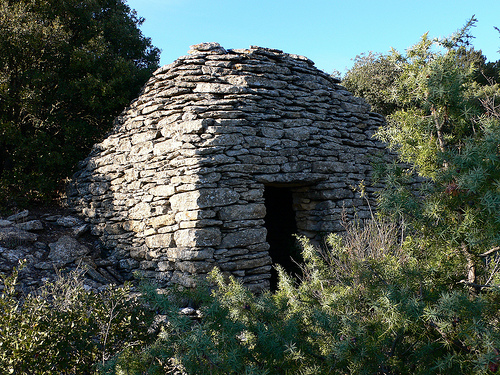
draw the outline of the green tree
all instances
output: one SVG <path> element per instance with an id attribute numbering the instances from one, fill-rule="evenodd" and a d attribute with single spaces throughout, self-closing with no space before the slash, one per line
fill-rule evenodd
<path id="1" fill-rule="evenodd" d="M 159 50 L 152 46 L 150 39 L 143 36 L 139 28 L 143 20 L 121 0 L 22 0 L 18 1 L 0 0 L 0 109 L 0 191 L 5 195 L 27 195 L 33 197 L 49 195 L 62 186 L 61 181 L 70 174 L 76 163 L 87 154 L 91 146 L 110 129 L 113 119 L 138 93 L 144 83 L 158 66 Z"/>
<path id="2" fill-rule="evenodd" d="M 469 45 L 470 38 L 469 31 L 476 21 L 473 17 L 464 27 L 451 37 L 439 40 L 432 40 L 425 34 L 419 43 L 408 49 L 406 55 L 394 54 L 402 70 L 392 89 L 393 96 L 403 108 L 389 116 L 387 126 L 379 131 L 378 136 L 397 152 L 401 161 L 409 165 L 411 170 L 427 180 L 419 194 L 410 194 L 393 178 L 388 179 L 388 188 L 380 195 L 381 209 L 405 217 L 432 237 L 448 253 L 437 255 L 443 257 L 453 253 L 459 263 L 466 262 L 464 281 L 479 288 L 477 276 L 481 276 L 484 283 L 492 281 L 488 266 L 492 262 L 484 261 L 485 253 L 491 254 L 500 243 L 500 160 L 498 150 L 500 142 L 500 117 L 494 106 L 490 108 L 483 106 L 499 89 L 493 85 L 484 86 L 477 83 L 478 70 L 485 65 L 482 56 Z"/>
<path id="3" fill-rule="evenodd" d="M 390 56 L 370 52 L 366 54 L 357 55 L 354 61 L 354 65 L 346 74 L 342 80 L 342 84 L 355 95 L 364 98 L 372 107 L 372 111 L 379 113 L 385 116 L 390 114 L 398 108 L 397 104 L 391 97 L 389 89 L 393 86 L 395 81 L 399 76 L 401 71 L 400 67 L 394 59 Z"/>
<path id="4" fill-rule="evenodd" d="M 426 70 L 431 62 L 439 53 L 435 54 L 431 47 L 439 46 L 439 50 L 448 49 L 454 51 L 453 62 L 457 70 L 469 71 L 473 67 L 471 79 L 480 86 L 488 83 L 488 78 L 498 79 L 498 63 L 487 63 L 485 58 L 480 51 L 476 50 L 468 44 L 472 37 L 468 32 L 475 22 L 475 18 L 470 25 L 448 39 L 436 40 L 429 39 L 428 34 L 423 34 L 421 42 L 410 48 L 404 56 L 393 48 L 389 54 L 370 53 L 356 56 L 353 67 L 348 70 L 341 83 L 357 96 L 362 97 L 372 106 L 372 110 L 386 116 L 402 109 L 420 108 L 424 103 L 416 98 L 422 95 L 422 91 L 418 92 L 410 91 L 418 87 L 406 87 L 407 91 L 404 91 L 402 86 L 409 85 L 412 79 L 415 86 L 417 80 L 427 76 Z"/>

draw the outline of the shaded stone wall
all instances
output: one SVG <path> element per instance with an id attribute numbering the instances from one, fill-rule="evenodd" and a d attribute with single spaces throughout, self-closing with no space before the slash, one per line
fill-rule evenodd
<path id="1" fill-rule="evenodd" d="M 190 54 L 156 71 L 144 88 L 142 93 L 116 121 L 114 129 L 104 141 L 96 145 L 75 176 L 69 190 L 69 201 L 92 225 L 93 233 L 99 235 L 110 250 L 110 257 L 126 272 L 140 271 L 144 276 L 156 279 L 160 284 L 175 283 L 191 285 L 190 275 L 206 273 L 215 265 L 239 278 L 252 289 L 257 290 L 268 287 L 272 261 L 266 239 L 264 189 L 268 184 L 291 190 L 298 232 L 316 240 L 323 234 L 342 230 L 340 223 L 342 212 L 352 217 L 355 211 L 360 219 L 370 216 L 366 203 L 351 188 L 364 181 L 370 193 L 371 156 L 382 153 L 385 147 L 370 137 L 383 120 L 381 116 L 370 112 L 367 104 L 344 89 L 337 80 L 314 67 L 313 62 L 304 57 L 258 47 L 240 50 L 225 50 L 214 42 L 191 46 Z"/>

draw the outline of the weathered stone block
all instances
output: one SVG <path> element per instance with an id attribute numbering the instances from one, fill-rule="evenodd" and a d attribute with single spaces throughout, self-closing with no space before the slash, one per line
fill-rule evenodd
<path id="1" fill-rule="evenodd" d="M 127 231 L 141 232 L 145 230 L 146 226 L 145 222 L 141 220 L 128 220 L 123 223 L 123 229 Z"/>
<path id="2" fill-rule="evenodd" d="M 239 198 L 239 194 L 233 190 L 228 188 L 220 188 L 216 189 L 201 189 L 194 191 L 186 192 L 172 196 L 170 199 L 171 206 L 175 211 L 188 210 L 192 210 L 198 208 L 207 208 L 227 205 L 235 203 Z"/>
<path id="3" fill-rule="evenodd" d="M 218 220 L 210 219 L 203 219 L 199 220 L 193 221 L 180 222 L 178 226 L 182 229 L 189 228 L 197 228 L 208 227 L 219 226 L 223 224 L 222 221 Z"/>
<path id="4" fill-rule="evenodd" d="M 108 181 L 103 181 L 101 182 L 93 182 L 89 184 L 88 188 L 90 193 L 93 195 L 97 196 L 102 195 L 106 193 L 110 185 Z"/>
<path id="5" fill-rule="evenodd" d="M 264 218 L 266 213 L 266 209 L 264 204 L 247 204 L 245 205 L 234 205 L 222 207 L 219 212 L 219 218 L 224 221 L 240 220 L 255 219 L 259 219 Z"/>
<path id="6" fill-rule="evenodd" d="M 310 137 L 311 131 L 309 128 L 305 127 L 295 127 L 293 128 L 285 129 L 284 132 L 284 137 L 285 137 L 292 140 L 299 141 L 305 141 L 309 139 Z"/>
<path id="7" fill-rule="evenodd" d="M 166 252 L 167 258 L 174 260 L 202 260 L 213 259 L 215 250 L 211 248 L 202 249 L 180 248 L 169 248 Z"/>
<path id="8" fill-rule="evenodd" d="M 232 146 L 241 144 L 243 142 L 243 138 L 241 134 L 222 134 L 207 141 L 201 145 L 205 147 L 209 145 L 212 146 Z"/>
<path id="9" fill-rule="evenodd" d="M 146 245 L 150 248 L 166 248 L 170 246 L 171 246 L 173 237 L 171 233 L 166 233 L 162 234 L 157 234 L 146 237 L 145 236 L 145 241 Z"/>
<path id="10" fill-rule="evenodd" d="M 184 211 L 178 212 L 175 216 L 175 218 L 176 222 L 200 220 L 215 217 L 216 213 L 212 210 L 205 209 L 203 210 L 198 210 Z"/>
<path id="11" fill-rule="evenodd" d="M 90 251 L 86 246 L 81 244 L 75 239 L 69 236 L 61 236 L 57 242 L 49 244 L 50 250 L 48 258 L 53 261 L 57 261 L 65 263 L 70 263 L 88 254 Z"/>
<path id="12" fill-rule="evenodd" d="M 13 227 L 5 227 L 0 229 L 0 243 L 6 246 L 13 247 L 20 245 L 24 243 L 28 243 L 37 241 L 38 237 L 36 234 L 32 233 Z"/>
<path id="13" fill-rule="evenodd" d="M 3 227 L 12 226 L 13 224 L 13 222 L 9 220 L 6 220 L 0 219 L 0 228 Z"/>
<path id="14" fill-rule="evenodd" d="M 151 213 L 151 206 L 147 203 L 139 203 L 133 207 L 129 212 L 129 218 L 133 220 L 137 219 L 138 220 L 144 219 L 148 218 Z"/>
<path id="15" fill-rule="evenodd" d="M 216 263 L 210 262 L 188 261 L 179 261 L 176 265 L 177 269 L 181 271 L 186 272 L 193 274 L 200 273 L 207 273 L 211 271 L 214 267 Z"/>
<path id="16" fill-rule="evenodd" d="M 202 93 L 225 94 L 230 94 L 243 93 L 248 92 L 248 88 L 239 86 L 235 86 L 230 84 L 208 83 L 202 82 L 204 83 L 198 83 L 196 88 L 192 91 Z"/>
<path id="17" fill-rule="evenodd" d="M 312 163 L 312 171 L 316 173 L 333 173 L 344 172 L 346 169 L 346 164 L 338 161 L 317 161 Z"/>
<path id="18" fill-rule="evenodd" d="M 123 232 L 123 228 L 122 223 L 106 223 L 105 228 L 104 226 L 104 231 L 109 234 L 122 234 Z"/>
<path id="19" fill-rule="evenodd" d="M 158 185 L 149 190 L 150 194 L 156 197 L 168 197 L 172 196 L 175 192 L 175 190 L 174 186 L 170 185 Z"/>
<path id="20" fill-rule="evenodd" d="M 299 161 L 297 162 L 285 163 L 281 166 L 281 170 L 286 173 L 293 172 L 303 172 L 306 170 L 311 169 L 311 163 L 309 162 L 303 161 Z"/>
<path id="21" fill-rule="evenodd" d="M 39 220 L 30 220 L 30 221 L 18 223 L 19 224 L 15 224 L 15 227 L 21 230 L 30 231 L 34 231 L 41 230 L 43 229 L 43 225 L 41 221 Z"/>
<path id="22" fill-rule="evenodd" d="M 225 234 L 222 242 L 221 246 L 225 248 L 242 247 L 265 241 L 267 233 L 267 228 L 253 228 L 251 229 L 246 229 L 239 231 Z"/>
<path id="23" fill-rule="evenodd" d="M 246 274 L 250 275 L 255 274 L 266 274 L 270 273 L 272 269 L 272 265 L 264 265 L 266 266 L 255 267 L 257 268 L 247 270 L 246 273 Z"/>
<path id="24" fill-rule="evenodd" d="M 218 246 L 221 242 L 221 234 L 219 228 L 192 228 L 188 229 L 181 229 L 174 233 L 174 237 L 177 247 L 207 247 Z"/>
<path id="25" fill-rule="evenodd" d="M 148 220 L 148 224 L 154 228 L 158 228 L 166 226 L 172 225 L 175 223 L 175 219 L 173 214 L 165 214 L 167 215 L 155 216 Z"/>
<path id="26" fill-rule="evenodd" d="M 7 221 L 16 221 L 21 220 L 29 216 L 29 212 L 28 210 L 24 210 L 20 212 L 12 215 L 6 218 Z"/>
<path id="27" fill-rule="evenodd" d="M 153 147 L 153 155 L 157 156 L 160 155 L 167 155 L 172 152 L 178 150 L 182 147 L 183 143 L 184 142 L 180 142 L 171 140 L 166 140 L 166 141 L 155 143 Z"/>
<path id="28" fill-rule="evenodd" d="M 198 200 L 201 194 L 200 191 L 188 191 L 190 192 L 185 192 L 173 195 L 170 199 L 170 203 L 173 210 L 176 211 L 194 210 L 200 208 L 198 204 Z"/>
<path id="29" fill-rule="evenodd" d="M 142 142 L 132 146 L 131 151 L 131 156 L 138 156 L 153 153 L 153 142 L 149 141 L 145 142 Z"/>
<path id="30" fill-rule="evenodd" d="M 158 262 L 158 270 L 162 272 L 167 271 L 172 271 L 175 269 L 174 266 L 173 262 L 165 261 L 162 261 Z"/>
<path id="31" fill-rule="evenodd" d="M 156 262 L 150 261 L 141 261 L 139 267 L 142 270 L 154 270 L 156 267 Z"/>
<path id="32" fill-rule="evenodd" d="M 280 139 L 282 138 L 284 134 L 284 130 L 270 127 L 264 127 L 261 129 L 261 133 L 264 137 Z"/>
<path id="33" fill-rule="evenodd" d="M 151 130 L 143 132 L 134 134 L 131 139 L 131 144 L 133 145 L 144 142 L 149 141 L 156 138 L 158 133 L 156 130 Z"/>
<path id="34" fill-rule="evenodd" d="M 260 267 L 272 264 L 272 260 L 271 257 L 267 256 L 265 257 L 253 259 L 244 259 L 236 261 L 236 268 L 239 269 L 252 269 L 258 267 Z"/>

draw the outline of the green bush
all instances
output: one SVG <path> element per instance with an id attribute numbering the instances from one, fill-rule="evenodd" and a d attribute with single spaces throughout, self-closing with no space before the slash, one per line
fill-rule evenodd
<path id="1" fill-rule="evenodd" d="M 167 316 L 167 321 L 155 343 L 151 346 L 127 348 L 107 367 L 111 373 L 123 375 L 179 373 L 194 374 L 488 374 L 498 369 L 500 341 L 498 317 L 500 289 L 493 287 L 477 295 L 464 286 L 451 281 L 448 264 L 435 261 L 428 254 L 437 249 L 429 249 L 410 237 L 401 243 L 400 233 L 396 226 L 371 221 L 363 227 L 354 224 L 345 236 L 332 235 L 327 239 L 328 249 L 322 252 L 302 238 L 304 263 L 302 280 L 296 281 L 279 269 L 280 280 L 277 292 L 254 295 L 232 278 L 227 278 L 217 269 L 193 291 L 170 290 L 168 294 L 159 294 L 150 286 L 145 292 L 150 304 Z M 179 314 L 179 309 L 189 303 L 200 310 L 200 316 L 195 318 Z M 458 264 L 455 273 L 465 272 L 467 266 Z"/>
<path id="2" fill-rule="evenodd" d="M 83 286 L 81 273 L 74 272 L 51 283 L 47 283 L 42 289 L 27 295 L 20 295 L 16 290 L 18 270 L 11 275 L 3 278 L 4 287 L 0 295 L 0 374 L 96 374 L 98 368 L 115 353 L 128 346 L 144 343 L 147 338 L 147 328 L 150 321 L 148 310 L 140 306 L 137 299 L 130 297 L 129 287 L 110 287 L 99 292 L 87 291 Z"/>
<path id="3" fill-rule="evenodd" d="M 378 221 L 369 221 L 362 226 L 357 223 L 347 226 L 345 236 L 329 235 L 321 249 L 300 238 L 304 260 L 301 279 L 293 279 L 280 268 L 278 291 L 255 295 L 234 279 L 225 275 L 216 269 L 194 289 L 170 288 L 160 294 L 152 284 L 143 287 L 143 301 L 131 297 L 129 288 L 108 288 L 98 293 L 86 291 L 79 273 L 71 273 L 31 294 L 21 296 L 16 290 L 17 271 L 4 279 L 4 287 L 0 295 L 0 374 L 115 374 L 120 375 L 155 374 L 491 374 L 498 370 L 500 362 L 499 302 L 500 288 L 493 281 L 479 291 L 459 282 L 467 272 L 467 259 L 450 255 L 414 234 L 403 234 L 398 226 Z M 154 311 L 162 328 L 156 338 L 149 334 Z M 197 314 L 183 315 L 179 310 L 187 305 L 197 309 Z M 489 263 L 499 264 L 493 257 Z"/>

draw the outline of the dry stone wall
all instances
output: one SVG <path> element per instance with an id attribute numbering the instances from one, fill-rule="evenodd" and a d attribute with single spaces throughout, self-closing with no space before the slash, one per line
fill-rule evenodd
<path id="1" fill-rule="evenodd" d="M 226 50 L 216 43 L 205 43 L 191 47 L 189 54 L 157 70 L 145 86 L 141 95 L 117 119 L 113 130 L 104 141 L 96 145 L 75 176 L 68 192 L 69 201 L 91 224 L 93 233 L 100 236 L 111 252 L 111 258 L 126 272 L 140 271 L 144 276 L 156 279 L 160 284 L 177 283 L 191 286 L 193 275 L 204 275 L 215 266 L 235 276 L 254 291 L 268 287 L 272 261 L 267 240 L 265 189 L 270 185 L 292 193 L 297 232 L 316 240 L 324 233 L 341 231 L 341 214 L 366 218 L 370 214 L 366 204 L 351 188 L 364 180 L 369 192 L 372 156 L 384 151 L 384 146 L 373 139 L 372 134 L 383 122 L 382 116 L 370 112 L 367 104 L 344 89 L 337 80 L 317 69 L 309 59 L 277 50 L 255 47 L 239 50 Z"/>

